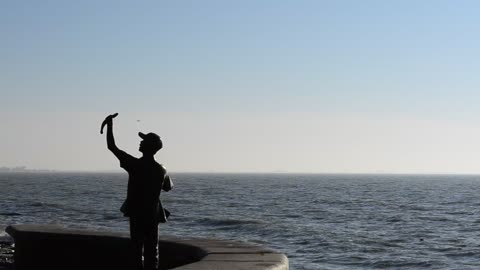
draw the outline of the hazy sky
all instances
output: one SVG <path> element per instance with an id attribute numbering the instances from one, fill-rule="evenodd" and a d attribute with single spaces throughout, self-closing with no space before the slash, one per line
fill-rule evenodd
<path id="1" fill-rule="evenodd" d="M 119 164 L 106 148 L 105 139 L 99 132 L 101 122 L 107 114 L 119 112 L 115 125 L 117 146 L 139 157 L 137 131 L 156 132 L 164 139 L 165 148 L 156 157 L 171 171 L 269 172 L 273 171 L 310 172 L 480 173 L 480 75 L 479 1 L 402 0 L 396 1 L 297 1 L 8 1 L 0 1 L 0 154 L 0 166 L 20 166 L 64 170 L 117 170 Z"/>

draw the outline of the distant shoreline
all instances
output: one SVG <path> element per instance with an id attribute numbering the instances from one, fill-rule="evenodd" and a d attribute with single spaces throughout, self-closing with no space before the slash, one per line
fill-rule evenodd
<path id="1" fill-rule="evenodd" d="M 34 170 L 36 169 L 28 170 L 8 170 L 0 169 L 0 173 L 30 173 L 28 172 L 37 173 L 52 173 L 57 172 L 59 171 L 49 170 Z"/>

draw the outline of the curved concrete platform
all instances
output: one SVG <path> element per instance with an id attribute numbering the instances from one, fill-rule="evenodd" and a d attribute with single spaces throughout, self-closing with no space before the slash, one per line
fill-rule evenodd
<path id="1" fill-rule="evenodd" d="M 61 226 L 49 225 L 15 225 L 7 227 L 6 231 L 14 238 L 15 244 L 14 264 L 16 270 L 47 269 L 134 269 L 132 259 L 130 255 L 130 246 L 129 235 L 125 233 L 104 232 L 98 231 L 70 229 Z M 159 238 L 159 269 L 194 270 L 226 269 L 231 270 L 288 270 L 288 259 L 285 255 L 269 249 L 242 242 L 227 241 L 211 239 L 189 238 L 182 238 L 166 236 Z"/>

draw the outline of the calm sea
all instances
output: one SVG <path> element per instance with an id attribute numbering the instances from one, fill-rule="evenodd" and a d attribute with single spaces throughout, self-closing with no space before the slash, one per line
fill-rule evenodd
<path id="1" fill-rule="evenodd" d="M 175 190 L 162 194 L 165 205 L 172 213 L 169 223 L 160 226 L 161 233 L 170 235 L 219 238 L 249 241 L 274 248 L 287 254 L 292 269 L 480 269 L 480 176 L 354 175 L 237 174 L 173 174 Z M 0 226 L 22 223 L 62 224 L 73 227 L 120 231 L 128 231 L 128 221 L 118 212 L 126 192 L 127 174 L 77 173 L 5 173 L 0 175 Z"/>

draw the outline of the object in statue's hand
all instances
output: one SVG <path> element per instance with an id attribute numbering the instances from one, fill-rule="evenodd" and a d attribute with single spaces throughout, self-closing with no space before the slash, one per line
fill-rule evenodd
<path id="1" fill-rule="evenodd" d="M 116 117 L 117 115 L 118 117 L 118 113 L 116 113 L 111 115 L 110 115 L 106 117 L 104 121 L 102 122 L 101 129 L 100 133 L 103 134 L 103 129 L 104 127 L 107 123 L 112 121 L 112 119 Z"/>
<path id="2" fill-rule="evenodd" d="M 168 175 L 166 175 L 163 183 L 162 189 L 167 192 L 171 190 L 172 190 L 174 185 L 172 180 L 170 176 Z"/>

